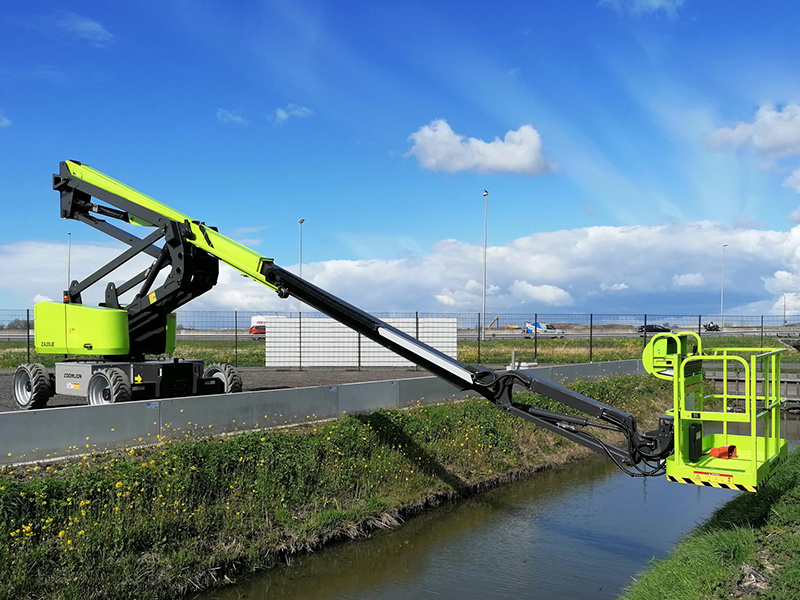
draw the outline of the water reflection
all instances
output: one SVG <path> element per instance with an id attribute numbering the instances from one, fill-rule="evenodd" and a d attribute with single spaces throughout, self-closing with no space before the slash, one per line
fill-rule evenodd
<path id="1" fill-rule="evenodd" d="M 290 599 L 327 600 L 434 598 L 440 599 L 541 597 L 552 600 L 582 598 L 615 599 L 635 574 L 645 568 L 651 559 L 665 556 L 681 538 L 709 516 L 714 509 L 740 492 L 668 483 L 664 478 L 648 479 L 628 477 L 600 457 L 562 470 L 549 472 L 445 507 L 410 520 L 396 531 L 378 534 L 370 539 L 342 544 L 296 559 L 291 567 L 274 569 L 240 584 L 199 596 L 203 600 L 286 600 Z M 790 418 L 783 421 L 783 434 L 796 441 L 800 435 L 800 419 Z"/>

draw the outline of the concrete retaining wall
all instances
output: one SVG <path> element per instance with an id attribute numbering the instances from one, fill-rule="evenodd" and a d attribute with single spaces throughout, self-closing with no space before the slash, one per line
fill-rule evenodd
<path id="1" fill-rule="evenodd" d="M 165 399 L 158 401 L 140 401 L 114 405 L 64 407 L 18 412 L 0 413 L 0 464 L 9 464 L 85 454 L 115 448 L 155 443 L 162 439 L 173 439 L 189 435 L 216 434 L 301 423 L 384 408 L 402 408 L 421 403 L 434 403 L 470 395 L 435 377 L 418 378 L 327 386 L 247 392 L 237 394 Z M 616 375 L 643 373 L 640 360 L 631 360 L 557 367 L 536 367 L 526 370 L 535 376 L 564 384 L 576 379 L 597 379 Z"/>

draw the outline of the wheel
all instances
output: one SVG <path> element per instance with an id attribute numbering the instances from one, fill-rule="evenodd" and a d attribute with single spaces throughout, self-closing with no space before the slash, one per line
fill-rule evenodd
<path id="1" fill-rule="evenodd" d="M 109 404 L 131 400 L 132 396 L 131 384 L 127 375 L 120 368 L 108 368 L 99 370 L 93 373 L 89 381 L 87 393 L 88 404 L 93 405 L 98 405 Z"/>
<path id="2" fill-rule="evenodd" d="M 236 393 L 242 391 L 242 378 L 237 368 L 228 363 L 213 363 L 206 368 L 203 375 L 204 378 L 215 378 L 223 381 L 224 393 Z"/>
<path id="3" fill-rule="evenodd" d="M 13 395 L 18 407 L 23 410 L 37 409 L 45 407 L 49 399 L 53 394 L 53 390 L 50 377 L 43 365 L 39 363 L 29 363 L 18 366 L 13 377 Z"/>

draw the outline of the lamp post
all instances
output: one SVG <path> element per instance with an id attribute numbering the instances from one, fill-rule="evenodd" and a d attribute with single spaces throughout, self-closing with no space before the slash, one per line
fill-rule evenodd
<path id="1" fill-rule="evenodd" d="M 302 226 L 305 220 L 302 218 L 298 220 L 299 228 L 299 277 L 302 278 Z"/>
<path id="2" fill-rule="evenodd" d="M 722 327 L 724 322 L 724 290 L 725 268 L 725 249 L 728 245 L 727 243 L 722 245 L 722 262 L 721 285 L 720 314 L 720 327 Z"/>
<path id="3" fill-rule="evenodd" d="M 787 323 L 786 316 L 786 293 L 784 293 L 783 296 L 783 324 L 785 327 Z"/>
<path id="4" fill-rule="evenodd" d="M 484 200 L 484 234 L 483 257 L 483 284 L 482 307 L 482 313 L 481 334 L 480 339 L 485 339 L 486 319 L 486 302 L 487 280 L 487 252 L 488 230 L 488 191 L 484 190 L 483 194 Z"/>

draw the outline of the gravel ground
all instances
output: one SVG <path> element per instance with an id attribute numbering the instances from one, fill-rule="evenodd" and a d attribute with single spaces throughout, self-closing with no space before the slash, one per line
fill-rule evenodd
<path id="1" fill-rule="evenodd" d="M 429 372 L 422 369 L 373 369 L 357 371 L 353 370 L 335 370 L 317 369 L 298 371 L 277 371 L 251 367 L 240 368 L 243 381 L 243 391 L 249 391 L 316 386 L 422 377 L 432 376 Z M 12 394 L 12 381 L 14 369 L 1 369 L 0 374 L 0 412 L 14 411 L 18 410 Z M 79 397 L 56 395 L 50 399 L 47 406 L 72 406 L 86 404 Z"/>

